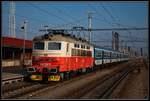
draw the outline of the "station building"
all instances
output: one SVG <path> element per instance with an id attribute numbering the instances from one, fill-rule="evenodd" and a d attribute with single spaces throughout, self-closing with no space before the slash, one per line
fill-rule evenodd
<path id="1" fill-rule="evenodd" d="M 2 44 L 1 43 L 2 51 L 1 49 L 2 53 L 2 67 L 10 67 L 19 66 L 23 65 L 23 64 L 27 66 L 31 65 L 32 63 L 32 41 L 30 40 L 25 40 L 25 52 L 24 59 L 24 63 L 23 62 L 23 55 L 24 43 L 24 39 L 21 39 L 9 37 L 2 37 L 2 42 L 1 40 Z"/>

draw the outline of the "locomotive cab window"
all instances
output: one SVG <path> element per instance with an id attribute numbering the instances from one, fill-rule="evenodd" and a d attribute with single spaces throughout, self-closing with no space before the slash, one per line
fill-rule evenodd
<path id="1" fill-rule="evenodd" d="M 61 50 L 61 43 L 57 42 L 49 42 L 48 45 L 48 50 Z"/>
<path id="2" fill-rule="evenodd" d="M 44 50 L 44 42 L 34 42 L 34 49 L 39 50 Z"/>

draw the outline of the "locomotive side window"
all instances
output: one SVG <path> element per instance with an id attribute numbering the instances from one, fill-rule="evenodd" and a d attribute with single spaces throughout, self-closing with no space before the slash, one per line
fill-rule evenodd
<path id="1" fill-rule="evenodd" d="M 80 50 L 78 48 L 77 52 L 77 56 L 78 56 L 82 55 L 80 54 Z"/>
<path id="2" fill-rule="evenodd" d="M 91 51 L 87 51 L 87 56 L 91 57 L 92 55 Z"/>
<path id="3" fill-rule="evenodd" d="M 48 50 L 61 50 L 61 43 L 55 42 L 49 42 L 48 45 Z"/>
<path id="4" fill-rule="evenodd" d="M 75 56 L 75 49 L 72 49 L 72 51 L 71 55 L 74 56 Z"/>
<path id="5" fill-rule="evenodd" d="M 40 50 L 44 50 L 44 42 L 35 42 L 34 45 L 34 49 Z"/>
<path id="6" fill-rule="evenodd" d="M 87 46 L 86 49 L 90 49 L 90 46 Z"/>
<path id="7" fill-rule="evenodd" d="M 86 56 L 86 51 L 85 50 L 81 50 L 81 56 Z"/>

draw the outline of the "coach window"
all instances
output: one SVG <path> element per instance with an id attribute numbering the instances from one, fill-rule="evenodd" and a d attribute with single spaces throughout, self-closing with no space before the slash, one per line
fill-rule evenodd
<path id="1" fill-rule="evenodd" d="M 96 53 L 96 57 L 99 58 L 103 57 L 102 56 L 102 52 L 101 51 L 97 51 Z"/>
<path id="2" fill-rule="evenodd" d="M 61 43 L 57 42 L 49 42 L 48 45 L 48 50 L 61 50 Z"/>
<path id="3" fill-rule="evenodd" d="M 112 53 L 112 56 L 110 57 L 115 58 L 115 53 Z"/>
<path id="4" fill-rule="evenodd" d="M 37 50 L 44 50 L 44 42 L 34 42 L 34 49 Z"/>
<path id="5" fill-rule="evenodd" d="M 105 58 L 108 58 L 108 52 L 103 53 L 105 54 Z"/>

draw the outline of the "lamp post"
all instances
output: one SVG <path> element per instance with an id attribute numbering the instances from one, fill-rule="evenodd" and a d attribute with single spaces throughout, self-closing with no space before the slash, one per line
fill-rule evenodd
<path id="1" fill-rule="evenodd" d="M 22 31 L 23 29 L 24 35 L 23 48 L 23 69 L 25 66 L 25 57 L 24 59 L 25 55 L 25 41 L 27 32 L 26 28 L 27 30 L 27 20 L 24 20 L 23 26 L 21 27 Z"/>

